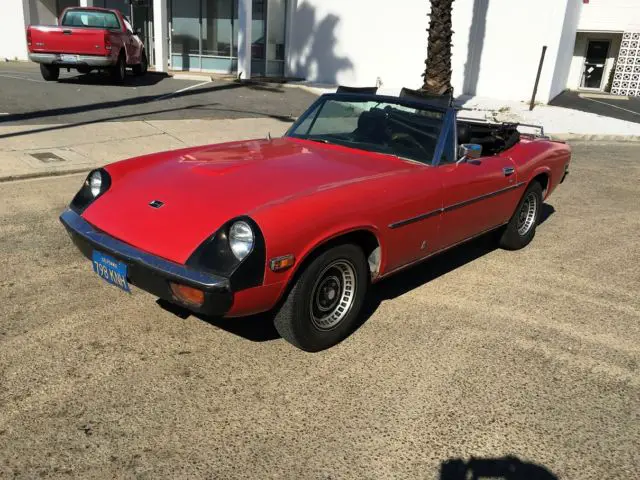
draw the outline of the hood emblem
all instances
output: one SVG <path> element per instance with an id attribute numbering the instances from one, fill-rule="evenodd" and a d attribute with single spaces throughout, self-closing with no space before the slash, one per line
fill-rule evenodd
<path id="1" fill-rule="evenodd" d="M 165 203 L 159 200 L 154 200 L 149 203 L 149 205 L 153 208 L 158 209 L 162 207 L 164 204 Z"/>

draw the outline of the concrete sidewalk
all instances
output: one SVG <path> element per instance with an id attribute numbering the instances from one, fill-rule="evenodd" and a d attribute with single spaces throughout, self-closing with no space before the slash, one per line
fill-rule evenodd
<path id="1" fill-rule="evenodd" d="M 236 140 L 266 137 L 269 132 L 274 136 L 281 136 L 291 123 L 269 118 L 245 118 L 247 119 L 213 120 L 190 119 L 186 120 L 164 120 L 120 122 L 104 122 L 78 126 L 63 125 L 21 126 L 0 126 L 0 181 L 86 171 L 102 165 L 130 157 L 172 149 Z"/>

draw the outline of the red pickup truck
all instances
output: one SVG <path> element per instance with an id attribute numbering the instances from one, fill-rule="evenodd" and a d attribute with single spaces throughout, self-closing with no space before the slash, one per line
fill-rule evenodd
<path id="1" fill-rule="evenodd" d="M 135 75 L 144 75 L 147 70 L 147 58 L 143 43 L 124 16 L 117 10 L 87 7 L 77 8 L 73 7 L 63 10 L 57 26 L 28 26 L 26 34 L 30 60 L 39 63 L 43 78 L 48 81 L 56 81 L 59 77 L 60 68 L 74 69 L 83 74 L 96 69 L 109 71 L 113 80 L 119 83 L 124 81 L 127 67 L 131 67 Z"/>

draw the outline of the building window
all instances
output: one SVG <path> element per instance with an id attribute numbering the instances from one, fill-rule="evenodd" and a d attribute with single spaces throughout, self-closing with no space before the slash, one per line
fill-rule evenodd
<path id="1" fill-rule="evenodd" d="M 79 0 L 57 0 L 56 3 L 56 14 L 58 18 L 66 8 L 74 7 L 78 7 L 79 5 Z"/>
<path id="2" fill-rule="evenodd" d="M 173 69 L 194 70 L 208 70 L 232 73 L 237 71 L 238 46 L 237 41 L 239 31 L 238 10 L 238 0 L 170 0 L 171 40 L 171 64 Z M 286 0 L 252 0 L 252 38 L 251 55 L 253 75 L 282 75 L 284 68 L 284 49 Z"/>

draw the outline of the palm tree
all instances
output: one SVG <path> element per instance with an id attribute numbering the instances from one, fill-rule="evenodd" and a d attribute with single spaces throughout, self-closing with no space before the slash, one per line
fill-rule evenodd
<path id="1" fill-rule="evenodd" d="M 427 59 L 425 60 L 426 68 L 423 75 L 424 79 L 424 83 L 421 90 L 429 94 L 436 95 L 450 94 L 452 92 L 451 79 L 451 62 L 452 16 L 452 4 L 454 0 L 430 0 L 431 6 L 430 20 L 428 40 Z"/>

